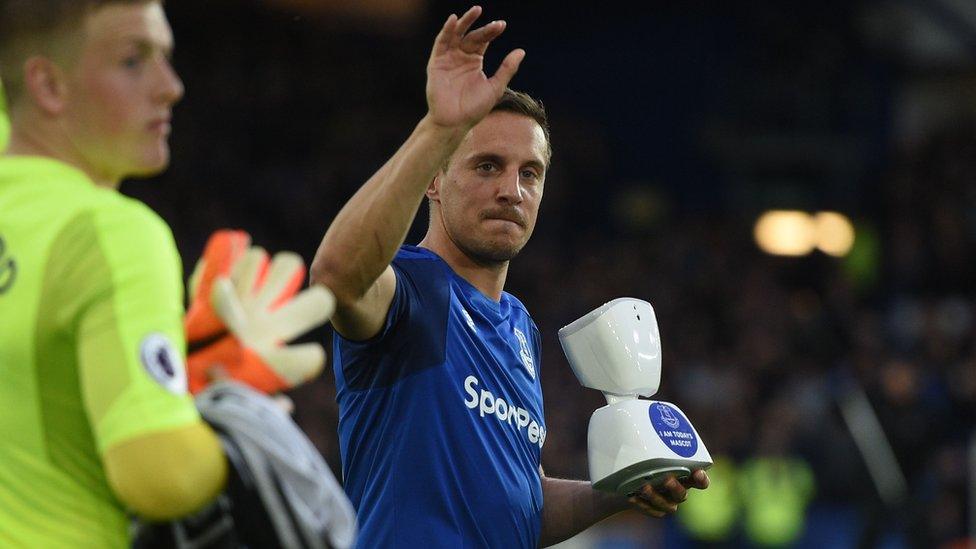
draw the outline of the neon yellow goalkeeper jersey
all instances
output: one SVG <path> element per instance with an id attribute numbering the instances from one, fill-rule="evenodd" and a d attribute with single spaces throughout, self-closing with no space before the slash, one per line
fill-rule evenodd
<path id="1" fill-rule="evenodd" d="M 81 172 L 51 159 L 0 156 L 0 547 L 123 547 L 129 543 L 127 514 L 109 488 L 100 457 L 111 446 L 151 432 L 182 427 L 200 420 L 186 389 L 182 319 L 182 274 L 178 255 L 169 228 L 149 208 L 110 189 L 98 188 Z"/>
<path id="2" fill-rule="evenodd" d="M 0 83 L 0 152 L 2 152 L 6 147 L 9 138 L 10 126 L 9 119 L 7 115 L 6 105 L 2 83 Z"/>

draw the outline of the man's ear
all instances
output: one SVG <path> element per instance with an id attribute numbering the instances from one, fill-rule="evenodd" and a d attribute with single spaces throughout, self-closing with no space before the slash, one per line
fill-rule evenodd
<path id="1" fill-rule="evenodd" d="M 24 62 L 24 84 L 25 92 L 38 107 L 43 112 L 49 115 L 59 115 L 64 111 L 68 97 L 68 91 L 65 72 L 52 60 L 43 56 L 32 56 Z"/>
<path id="2" fill-rule="evenodd" d="M 439 192 L 442 179 L 444 175 L 444 171 L 440 171 L 429 184 L 425 192 L 426 197 L 432 201 L 439 202 Z"/>

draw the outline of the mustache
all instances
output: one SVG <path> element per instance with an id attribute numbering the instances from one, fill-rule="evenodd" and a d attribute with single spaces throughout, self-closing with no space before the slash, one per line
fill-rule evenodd
<path id="1" fill-rule="evenodd" d="M 524 228 L 527 222 L 524 215 L 517 208 L 494 208 L 492 209 L 483 211 L 481 214 L 481 220 L 490 219 L 500 219 L 513 222 Z"/>

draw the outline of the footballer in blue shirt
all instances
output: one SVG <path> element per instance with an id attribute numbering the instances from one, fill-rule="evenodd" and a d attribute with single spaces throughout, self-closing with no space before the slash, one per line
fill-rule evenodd
<path id="1" fill-rule="evenodd" d="M 519 49 L 509 52 L 492 78 L 483 73 L 483 56 L 490 43 L 504 31 L 505 23 L 498 20 L 468 32 L 482 10 L 475 6 L 459 18 L 451 14 L 438 35 L 427 67 L 428 112 L 401 148 L 345 205 L 326 232 L 312 267 L 313 282 L 327 285 L 336 295 L 334 367 L 340 411 L 339 434 L 346 490 L 357 510 L 360 527 L 359 547 L 447 548 L 468 547 L 536 547 L 556 543 L 619 511 L 631 508 L 659 517 L 674 512 L 689 488 L 672 477 L 658 489 L 648 486 L 631 499 L 595 491 L 588 482 L 548 478 L 541 469 L 541 450 L 547 436 L 539 377 L 541 336 L 523 303 L 503 290 L 509 263 L 528 241 L 535 224 L 551 154 L 548 123 L 542 105 L 529 96 L 506 88 L 526 53 Z M 401 245 L 423 198 L 430 203 L 430 227 L 419 247 Z M 703 470 L 694 472 L 688 485 L 704 489 L 709 481 Z"/>

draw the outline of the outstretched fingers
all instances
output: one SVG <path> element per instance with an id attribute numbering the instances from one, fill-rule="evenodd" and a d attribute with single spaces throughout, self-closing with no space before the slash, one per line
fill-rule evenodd
<path id="1" fill-rule="evenodd" d="M 520 48 L 512 51 L 504 58 L 501 64 L 495 73 L 489 80 L 496 90 L 506 88 L 511 80 L 517 72 L 520 65 L 525 56 L 525 51 Z"/>
<path id="2" fill-rule="evenodd" d="M 450 49 L 458 19 L 455 14 L 449 15 L 442 28 L 435 39 L 433 50 L 435 55 L 446 53 Z"/>
<path id="3" fill-rule="evenodd" d="M 325 360 L 325 350 L 317 343 L 305 343 L 274 348 L 265 352 L 262 356 L 273 368 L 276 374 L 284 380 L 290 387 L 301 384 L 319 375 L 324 368 Z"/>
<path id="4" fill-rule="evenodd" d="M 428 105 L 433 119 L 444 125 L 475 123 L 483 117 L 502 94 L 517 71 L 525 53 L 521 48 L 508 54 L 492 77 L 488 78 L 483 66 L 484 54 L 489 46 L 506 28 L 505 21 L 493 21 L 472 31 L 472 26 L 482 12 L 480 6 L 474 6 L 459 18 L 452 15 L 447 19 L 436 40 L 432 55 L 427 64 L 428 73 L 427 90 Z"/>
<path id="5" fill-rule="evenodd" d="M 502 20 L 493 21 L 469 33 L 463 37 L 460 46 L 465 53 L 473 53 L 483 55 L 487 49 L 488 45 L 496 38 L 503 33 L 506 27 L 506 22 Z"/>
<path id="6" fill-rule="evenodd" d="M 473 34 L 477 39 L 485 28 L 492 27 L 489 31 L 497 31 L 495 21 L 465 36 L 474 22 L 480 15 L 483 9 L 479 6 L 473 6 L 459 18 L 456 14 L 451 14 L 447 19 L 435 40 L 433 50 L 434 55 L 444 54 L 455 48 L 462 48 L 466 51 L 470 50 L 470 46 L 464 47 L 468 43 Z"/>
<path id="7" fill-rule="evenodd" d="M 464 37 L 474 22 L 482 14 L 482 7 L 475 5 L 477 6 L 473 6 L 458 19 L 456 26 L 452 34 L 454 39 L 458 42 Z"/>

